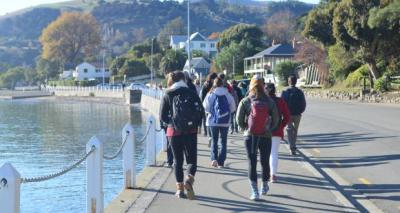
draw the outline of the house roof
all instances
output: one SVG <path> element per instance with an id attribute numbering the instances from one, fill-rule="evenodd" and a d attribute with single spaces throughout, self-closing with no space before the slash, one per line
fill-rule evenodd
<path id="1" fill-rule="evenodd" d="M 276 44 L 278 45 L 274 45 L 258 53 L 251 57 L 245 58 L 247 59 L 254 58 L 258 58 L 264 56 L 294 56 L 295 52 L 295 51 L 292 45 L 288 44 Z"/>
<path id="2" fill-rule="evenodd" d="M 171 35 L 171 43 L 175 45 L 178 44 L 182 42 L 186 42 L 187 40 L 187 36 L 181 35 Z"/>
<path id="3" fill-rule="evenodd" d="M 195 33 L 194 33 L 190 36 L 190 40 L 193 41 L 207 41 L 208 39 L 198 32 Z"/>

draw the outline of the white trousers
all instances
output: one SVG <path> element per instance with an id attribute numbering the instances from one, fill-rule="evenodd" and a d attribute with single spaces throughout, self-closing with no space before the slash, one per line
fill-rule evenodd
<path id="1" fill-rule="evenodd" d="M 273 136 L 272 138 L 272 142 L 270 158 L 269 164 L 270 162 L 271 175 L 276 175 L 278 166 L 278 159 L 279 147 L 281 139 L 281 137 Z"/>

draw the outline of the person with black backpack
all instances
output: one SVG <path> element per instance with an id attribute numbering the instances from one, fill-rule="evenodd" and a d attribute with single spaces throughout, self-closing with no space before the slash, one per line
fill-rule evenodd
<path id="1" fill-rule="evenodd" d="M 291 153 L 292 155 L 296 155 L 296 149 L 297 151 L 296 143 L 298 132 L 300 122 L 302 114 L 306 108 L 306 102 L 305 97 L 303 91 L 296 87 L 297 79 L 296 75 L 291 75 L 288 79 L 289 88 L 282 92 L 282 97 L 287 104 L 290 112 L 291 118 L 288 124 L 287 130 L 288 140 L 290 145 Z"/>
<path id="2" fill-rule="evenodd" d="M 177 191 L 175 195 L 179 198 L 185 197 L 184 188 L 187 190 L 187 197 L 190 199 L 194 199 L 194 192 L 193 187 L 194 179 L 197 168 L 197 128 L 201 121 L 204 110 L 199 97 L 196 92 L 188 88 L 183 72 L 179 71 L 175 71 L 168 76 L 168 87 L 161 101 L 160 112 L 160 118 L 163 123 L 167 125 L 166 137 L 167 136 L 172 148 L 174 160 L 175 172 Z M 186 159 L 188 173 L 184 182 L 183 164 L 184 156 Z"/>
<path id="3" fill-rule="evenodd" d="M 220 168 L 224 167 L 225 162 L 227 153 L 227 136 L 230 123 L 231 115 L 236 109 L 236 105 L 234 100 L 232 96 L 224 85 L 223 79 L 217 77 L 214 81 L 212 90 L 208 93 L 203 102 L 204 109 L 207 114 L 207 126 L 210 126 L 212 140 L 211 147 L 211 166 Z M 218 148 L 218 143 L 219 137 L 221 140 L 221 147 L 220 152 Z"/>
<path id="4" fill-rule="evenodd" d="M 288 123 L 290 119 L 290 113 L 286 103 L 282 98 L 276 96 L 276 89 L 274 84 L 272 83 L 267 83 L 266 87 L 266 91 L 267 91 L 270 97 L 275 103 L 277 107 L 279 115 L 279 124 L 277 129 L 273 132 L 272 133 L 272 142 L 270 158 L 270 166 L 271 182 L 276 182 L 278 178 L 277 179 L 278 160 L 279 146 L 282 139 L 283 141 L 284 135 L 284 129 L 285 127 Z"/>
<path id="5" fill-rule="evenodd" d="M 249 95 L 241 100 L 238 107 L 236 118 L 238 124 L 244 131 L 246 151 L 249 164 L 248 175 L 252 192 L 250 198 L 252 200 L 258 200 L 260 195 L 265 195 L 269 189 L 268 182 L 270 179 L 270 173 L 269 158 L 271 150 L 271 132 L 277 128 L 279 120 L 277 108 L 273 100 L 269 98 L 265 92 L 263 79 L 260 76 L 254 75 L 250 83 Z M 259 195 L 257 180 L 257 153 L 258 149 L 260 154 L 260 161 L 262 168 L 262 182 L 260 194 Z"/>

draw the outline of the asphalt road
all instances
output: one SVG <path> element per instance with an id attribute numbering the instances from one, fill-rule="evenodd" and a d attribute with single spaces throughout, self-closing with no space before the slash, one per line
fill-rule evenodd
<path id="1" fill-rule="evenodd" d="M 301 121 L 299 133 L 299 148 L 309 157 L 310 162 L 341 188 L 346 196 L 356 205 L 362 209 L 363 200 L 367 199 L 384 212 L 400 212 L 400 106 L 392 106 L 376 104 L 372 104 L 337 102 L 322 100 L 308 100 L 308 107 Z"/>

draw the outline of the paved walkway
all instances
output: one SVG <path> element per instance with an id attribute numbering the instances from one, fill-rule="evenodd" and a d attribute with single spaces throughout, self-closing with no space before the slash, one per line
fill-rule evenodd
<path id="1" fill-rule="evenodd" d="M 210 164 L 208 143 L 206 137 L 199 136 L 198 170 L 194 187 L 196 195 L 196 200 L 178 199 L 174 196 L 175 190 L 175 178 L 172 172 L 165 175 L 166 179 L 165 184 L 160 184 L 160 188 L 156 194 L 153 189 L 154 196 L 148 196 L 145 200 L 150 203 L 150 206 L 136 208 L 141 205 L 133 205 L 128 212 L 161 212 L 165 213 L 170 212 L 200 212 L 204 213 L 219 212 L 346 212 L 359 212 L 347 202 L 341 194 L 300 156 L 294 157 L 290 155 L 285 144 L 280 144 L 279 179 L 277 183 L 270 184 L 270 190 L 267 196 L 262 197 L 262 200 L 257 202 L 249 200 L 250 190 L 247 175 L 247 167 L 246 152 L 243 144 L 243 137 L 238 135 L 228 137 L 228 155 L 226 163 L 226 168 L 221 169 L 211 168 Z M 260 166 L 258 163 L 258 169 L 260 172 Z M 148 199 L 152 199 L 151 204 Z"/>

